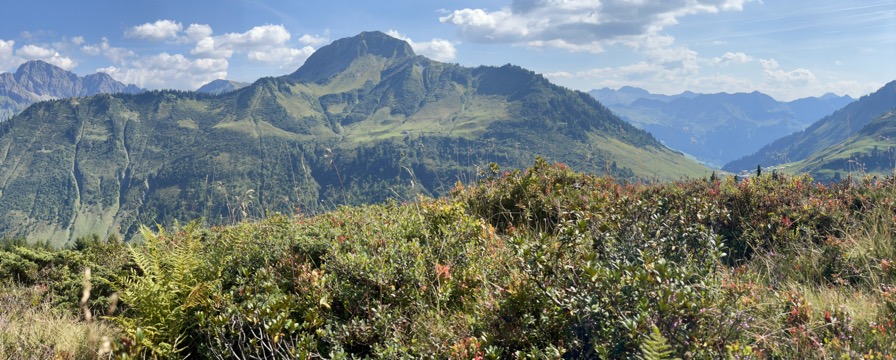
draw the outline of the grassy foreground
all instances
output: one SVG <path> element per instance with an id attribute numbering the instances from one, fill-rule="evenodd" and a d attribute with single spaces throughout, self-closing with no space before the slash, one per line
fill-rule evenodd
<path id="1" fill-rule="evenodd" d="M 0 310 L 0 358 L 341 358 L 682 358 L 891 358 L 896 350 L 896 182 L 891 178 L 824 186 L 803 177 L 768 175 L 739 182 L 732 179 L 693 180 L 653 185 L 621 185 L 614 180 L 573 173 L 565 167 L 537 161 L 528 171 L 499 172 L 496 168 L 474 186 L 458 186 L 448 198 L 347 208 L 316 216 L 276 216 L 259 221 L 209 229 L 193 223 L 172 230 L 144 231 L 144 244 L 135 247 L 95 238 L 82 238 L 73 249 L 57 250 L 8 239 L 0 249 L 0 299 L 14 299 L 18 307 Z M 47 326 L 39 317 L 61 324 L 52 336 L 37 330 Z M 83 268 L 92 268 L 91 281 L 83 281 Z"/>

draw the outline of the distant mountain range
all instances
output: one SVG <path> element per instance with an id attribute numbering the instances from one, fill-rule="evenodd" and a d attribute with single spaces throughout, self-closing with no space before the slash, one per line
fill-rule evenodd
<path id="1" fill-rule="evenodd" d="M 218 95 L 229 92 L 237 90 L 246 87 L 252 83 L 239 82 L 230 80 L 219 79 L 208 83 L 202 86 L 196 90 L 197 92 Z"/>
<path id="2" fill-rule="evenodd" d="M 39 102 L 0 126 L 0 232 L 61 244 L 88 233 L 134 235 L 139 224 L 163 224 L 202 218 L 209 224 L 220 224 L 275 212 L 316 212 L 340 203 L 368 203 L 392 198 L 411 199 L 418 194 L 446 194 L 458 181 L 467 182 L 491 173 L 489 162 L 511 169 L 531 165 L 537 155 L 566 163 L 574 169 L 632 179 L 675 179 L 685 176 L 707 176 L 710 170 L 661 145 L 652 135 L 619 119 L 590 95 L 551 84 L 546 78 L 516 66 L 466 68 L 415 55 L 409 44 L 380 32 L 365 32 L 318 49 L 295 74 L 262 79 L 244 88 L 219 95 L 176 91 L 152 91 L 133 95 L 119 94 Z"/>
<path id="3" fill-rule="evenodd" d="M 134 85 L 127 85 L 115 80 L 105 73 L 97 73 L 82 77 L 51 64 L 38 60 L 32 60 L 21 65 L 15 73 L 0 73 L 0 122 L 20 112 L 36 101 L 96 95 L 102 93 L 137 93 L 143 90 Z"/>
<path id="4" fill-rule="evenodd" d="M 624 87 L 617 90 L 605 89 L 593 90 L 589 93 L 618 115 L 635 125 L 650 132 L 665 145 L 688 154 L 709 165 L 717 167 L 756 151 L 761 147 L 779 138 L 803 129 L 813 122 L 853 101 L 852 97 L 829 94 L 817 98 L 813 97 L 800 99 L 789 102 L 780 102 L 760 92 L 703 94 L 688 92 L 676 95 L 652 94 L 642 88 Z"/>
<path id="5" fill-rule="evenodd" d="M 733 172 L 750 169 L 755 169 L 757 165 L 765 167 L 800 161 L 812 158 L 826 157 L 829 161 L 832 157 L 830 152 L 825 153 L 824 150 L 836 151 L 836 147 L 840 146 L 848 152 L 849 144 L 857 144 L 862 142 L 850 138 L 857 134 L 862 137 L 863 133 L 873 139 L 879 128 L 865 129 L 874 120 L 896 108 L 896 81 L 892 81 L 875 92 L 869 94 L 812 124 L 804 130 L 779 139 L 763 147 L 753 154 L 726 164 L 723 169 Z M 885 117 L 876 124 L 886 124 L 890 117 Z M 808 169 L 817 167 L 800 164 Z M 846 153 L 839 156 L 850 156 L 853 154 Z M 893 139 L 886 142 L 892 143 Z"/>

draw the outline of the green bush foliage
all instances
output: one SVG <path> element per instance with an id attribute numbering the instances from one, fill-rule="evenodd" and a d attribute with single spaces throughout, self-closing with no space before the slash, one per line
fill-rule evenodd
<path id="1" fill-rule="evenodd" d="M 896 224 L 896 184 L 892 178 L 820 185 L 807 178 L 768 174 L 740 181 L 733 179 L 690 180 L 664 184 L 623 184 L 609 178 L 574 173 L 565 166 L 538 160 L 529 170 L 504 172 L 493 166 L 476 185 L 457 186 L 447 198 L 343 208 L 317 216 L 275 215 L 264 220 L 204 229 L 196 223 L 153 231 L 144 228 L 140 246 L 84 239 L 67 251 L 15 244 L 2 248 L 0 269 L 18 282 L 34 281 L 41 272 L 58 273 L 69 261 L 86 266 L 117 258 L 107 270 L 110 291 L 119 291 L 122 304 L 110 318 L 125 334 L 113 347 L 119 357 L 282 358 L 754 358 L 887 358 L 896 350 Z"/>

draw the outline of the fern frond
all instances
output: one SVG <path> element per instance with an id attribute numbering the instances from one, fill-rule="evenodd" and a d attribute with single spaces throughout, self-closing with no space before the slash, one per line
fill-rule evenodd
<path id="1" fill-rule="evenodd" d="M 673 357 L 673 348 L 668 344 L 668 340 L 662 335 L 657 326 L 653 325 L 651 334 L 641 343 L 640 348 L 642 355 L 637 357 L 638 359 L 645 360 L 680 360 L 680 359 Z"/>
<path id="2" fill-rule="evenodd" d="M 156 259 L 141 251 L 132 245 L 127 248 L 131 256 L 131 257 L 137 266 L 143 273 L 146 278 L 156 278 L 160 273 L 160 267 Z"/>

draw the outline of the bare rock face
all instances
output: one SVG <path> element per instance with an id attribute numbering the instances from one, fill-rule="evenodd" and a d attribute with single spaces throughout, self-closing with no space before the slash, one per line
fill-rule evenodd
<path id="1" fill-rule="evenodd" d="M 104 93 L 128 93 L 132 94 L 144 91 L 134 85 L 127 85 L 115 80 L 107 74 L 103 73 L 92 74 L 82 77 L 51 64 L 38 60 L 34 60 L 22 64 L 15 73 L 8 73 L 0 74 L 0 120 L 4 120 L 20 112 L 33 103 L 39 101 L 72 97 L 89 96 Z"/>

